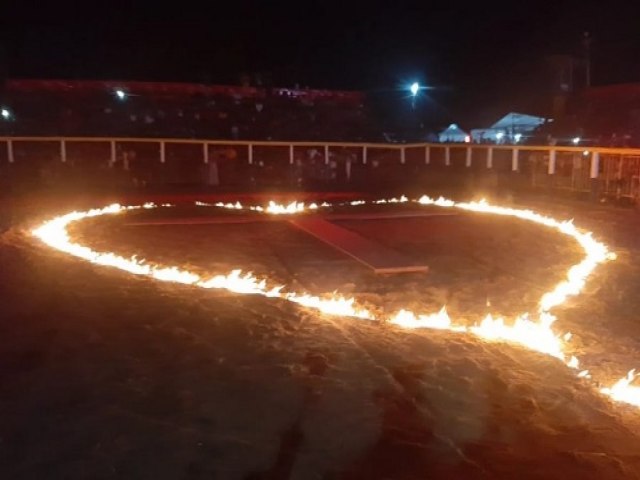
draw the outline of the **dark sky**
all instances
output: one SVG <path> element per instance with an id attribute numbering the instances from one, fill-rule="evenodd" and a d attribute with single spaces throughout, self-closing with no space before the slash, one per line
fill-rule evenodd
<path id="1" fill-rule="evenodd" d="M 311 87 L 378 90 L 394 89 L 415 79 L 437 87 L 433 96 L 465 103 L 490 102 L 497 98 L 513 98 L 521 93 L 517 86 L 532 81 L 532 70 L 546 54 L 581 54 L 581 33 L 588 29 L 593 38 L 594 83 L 602 84 L 625 81 L 640 81 L 640 1 L 479 1 L 471 4 L 462 0 L 361 2 L 348 1 L 236 1 L 180 2 L 173 1 L 83 2 L 18 1 L 4 0 L 0 9 L 0 59 L 4 76 L 19 78 L 67 78 L 143 80 L 206 81 L 216 83 L 236 83 L 239 71 L 271 71 L 277 85 L 297 83 Z"/>

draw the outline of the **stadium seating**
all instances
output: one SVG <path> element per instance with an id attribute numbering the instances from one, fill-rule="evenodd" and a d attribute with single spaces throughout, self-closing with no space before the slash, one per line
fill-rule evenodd
<path id="1" fill-rule="evenodd" d="M 8 80 L 2 91 L 2 105 L 10 111 L 11 118 L 0 121 L 0 135 L 102 136 L 226 139 L 251 140 L 347 140 L 354 141 L 379 139 L 375 128 L 365 112 L 364 95 L 360 92 L 354 92 L 219 86 L 161 83 L 127 82 Z"/>

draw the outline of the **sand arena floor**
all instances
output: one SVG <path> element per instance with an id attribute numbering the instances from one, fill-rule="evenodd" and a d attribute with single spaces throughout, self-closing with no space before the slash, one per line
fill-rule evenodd
<path id="1" fill-rule="evenodd" d="M 164 284 L 87 264 L 38 246 L 19 226 L 4 233 L 0 247 L 2 317 L 0 321 L 0 475 L 7 478 L 118 478 L 325 479 L 500 478 L 637 478 L 640 474 L 640 410 L 612 404 L 579 381 L 557 361 L 516 347 L 438 331 L 405 331 L 390 325 L 324 316 L 282 301 Z M 390 311 L 403 306 L 431 312 L 446 304 L 451 317 L 474 323 L 490 309 L 509 315 L 535 309 L 539 296 L 565 276 L 566 268 L 581 257 L 578 248 L 561 235 L 516 220 L 475 215 L 341 222 L 344 226 L 429 264 L 430 273 L 382 277 L 283 222 L 229 225 L 131 227 L 125 224 L 137 215 L 157 215 L 152 211 L 90 220 L 73 227 L 72 236 L 91 246 L 215 273 L 239 266 L 316 294 L 336 290 Z M 558 310 L 557 329 L 573 332 L 575 349 L 590 370 L 602 378 L 620 378 L 639 356 L 640 223 L 634 211 L 539 204 L 538 208 L 592 230 L 618 253 L 619 260 L 600 267 L 582 295 Z M 175 215 L 193 214 L 193 210 L 181 209 Z"/>

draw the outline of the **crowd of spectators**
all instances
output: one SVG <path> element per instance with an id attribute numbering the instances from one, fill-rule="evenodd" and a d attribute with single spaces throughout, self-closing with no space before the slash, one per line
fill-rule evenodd
<path id="1" fill-rule="evenodd" d="M 226 139 L 233 140 L 296 140 L 359 141 L 380 139 L 375 124 L 365 110 L 364 94 L 357 92 L 327 91 L 318 90 L 219 86 L 210 85 L 133 82 L 102 82 L 9 80 L 5 82 L 0 98 L 2 109 L 0 135 L 101 136 Z"/>

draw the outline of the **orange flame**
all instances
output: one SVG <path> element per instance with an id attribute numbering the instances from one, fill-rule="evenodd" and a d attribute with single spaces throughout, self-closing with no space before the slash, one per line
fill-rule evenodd
<path id="1" fill-rule="evenodd" d="M 146 204 L 140 207 L 127 207 L 115 204 L 104 208 L 80 212 L 72 212 L 48 221 L 32 231 L 33 235 L 51 247 L 99 265 L 114 267 L 138 275 L 146 275 L 158 280 L 193 285 L 208 289 L 224 289 L 237 293 L 262 295 L 268 297 L 278 297 L 332 315 L 351 316 L 361 318 L 373 318 L 372 314 L 363 308 L 356 306 L 354 298 L 347 298 L 336 295 L 326 298 L 293 292 L 282 293 L 283 286 L 268 287 L 266 280 L 257 278 L 250 273 L 242 274 L 241 270 L 233 270 L 229 275 L 218 275 L 205 279 L 194 273 L 175 267 L 166 267 L 150 264 L 134 256 L 126 258 L 110 252 L 96 252 L 85 246 L 75 243 L 70 239 L 67 228 L 71 223 L 88 218 L 103 215 L 111 215 L 141 208 L 157 208 L 152 204 Z M 229 203 L 222 204 L 223 208 L 240 209 L 244 207 Z"/>
<path id="2" fill-rule="evenodd" d="M 625 377 L 619 380 L 610 388 L 602 388 L 600 391 L 606 395 L 617 401 L 623 402 L 637 406 L 640 406 L 640 387 L 631 385 L 633 381 L 638 375 L 635 371 L 635 369 L 631 369 Z"/>
<path id="3" fill-rule="evenodd" d="M 491 205 L 484 201 L 458 203 L 441 197 L 436 200 L 424 195 L 415 202 L 420 204 L 514 217 L 551 228 L 574 239 L 582 248 L 585 253 L 583 260 L 569 269 L 566 278 L 540 298 L 537 320 L 531 320 L 527 314 L 520 315 L 508 325 L 500 316 L 487 315 L 479 324 L 470 327 L 453 324 L 444 307 L 437 313 L 419 315 L 404 309 L 388 319 L 391 323 L 404 328 L 427 328 L 474 334 L 484 340 L 509 342 L 557 358 L 570 368 L 579 370 L 579 359 L 564 352 L 571 335 L 558 336 L 551 328 L 556 318 L 549 311 L 581 292 L 589 276 L 600 263 L 616 258 L 604 244 L 595 240 L 590 232 L 582 232 L 570 221 L 559 221 L 529 210 Z M 104 208 L 66 214 L 52 219 L 32 231 L 34 235 L 53 248 L 99 265 L 114 267 L 138 275 L 146 275 L 161 281 L 177 282 L 204 288 L 219 288 L 242 294 L 255 294 L 282 299 L 321 311 L 326 314 L 371 319 L 375 318 L 371 312 L 357 305 L 354 299 L 334 294 L 322 298 L 304 293 L 286 292 L 283 286 L 267 286 L 267 281 L 236 269 L 226 275 L 218 275 L 204 279 L 194 273 L 179 268 L 153 265 L 135 257 L 125 258 L 110 252 L 97 252 L 70 240 L 67 228 L 71 223 L 95 216 L 115 214 L 141 208 L 157 208 L 152 204 L 128 207 L 115 204 Z M 266 207 L 250 206 L 246 207 L 239 203 L 215 203 L 216 207 L 238 210 L 246 209 L 268 214 L 295 214 L 333 205 L 324 202 L 320 205 L 295 202 L 284 205 L 271 201 Z M 636 376 L 634 370 L 609 388 L 601 388 L 601 392 L 615 400 L 640 406 L 640 388 L 630 384 Z M 398 198 L 384 199 L 369 202 L 358 200 L 347 203 L 351 205 L 404 203 L 409 201 L 406 196 Z M 591 378 L 588 370 L 582 370 L 576 375 L 581 378 Z M 201 202 L 196 205 L 213 206 Z"/>

